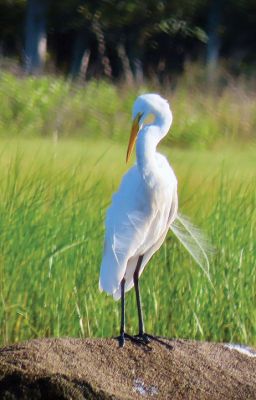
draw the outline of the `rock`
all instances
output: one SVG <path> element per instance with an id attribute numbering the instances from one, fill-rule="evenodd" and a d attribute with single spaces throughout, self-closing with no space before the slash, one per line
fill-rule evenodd
<path id="1" fill-rule="evenodd" d="M 140 345 L 127 341 L 124 348 L 119 348 L 117 340 L 113 339 L 80 339 L 65 338 L 61 339 L 43 339 L 33 340 L 0 349 L 0 399 L 6 400 L 69 399 L 82 400 L 99 399 L 103 400 L 116 399 L 183 399 L 208 399 L 243 400 L 256 399 L 256 352 L 249 349 L 228 347 L 228 345 L 186 340 L 172 340 L 164 338 L 156 338 L 148 345 Z"/>

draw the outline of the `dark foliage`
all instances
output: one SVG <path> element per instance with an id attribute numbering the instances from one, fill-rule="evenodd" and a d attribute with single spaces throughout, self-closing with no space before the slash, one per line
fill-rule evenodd
<path id="1" fill-rule="evenodd" d="M 160 83 L 170 74 L 181 72 L 186 61 L 204 61 L 216 68 L 220 58 L 224 59 L 232 73 L 252 72 L 255 66 L 256 36 L 256 3 L 252 0 L 228 0 L 224 2 L 217 0 L 162 0 L 158 1 L 148 0 L 142 4 L 139 0 L 54 0 L 0 0 L 0 49 L 3 56 L 15 56 L 25 65 L 30 60 L 28 72 L 40 72 L 45 68 L 51 71 L 61 71 L 74 76 L 80 75 L 83 79 L 103 76 L 113 79 L 133 79 L 140 81 L 145 76 L 158 76 Z M 42 38 L 47 39 L 47 57 L 45 57 L 46 49 L 42 45 Z M 33 33 L 28 28 L 29 23 Z"/>

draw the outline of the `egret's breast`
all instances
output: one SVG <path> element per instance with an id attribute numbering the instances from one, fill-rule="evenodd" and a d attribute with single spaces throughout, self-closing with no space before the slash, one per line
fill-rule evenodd
<path id="1" fill-rule="evenodd" d="M 166 158 L 157 152 L 156 159 L 158 168 L 153 172 L 151 179 L 152 185 L 149 189 L 151 198 L 152 223 L 145 239 L 145 241 L 141 247 L 141 251 L 145 252 L 159 240 L 159 238 L 167 232 L 170 214 L 170 211 L 176 198 L 177 186 L 177 180 L 173 171 Z"/>
<path id="2" fill-rule="evenodd" d="M 146 234 L 143 242 L 138 250 L 138 255 L 144 254 L 153 246 L 158 242 L 159 238 L 166 234 L 168 230 L 168 224 L 170 212 L 172 206 L 172 202 L 174 197 L 169 187 L 168 189 L 158 186 L 155 190 L 153 196 L 152 209 L 151 207 L 152 217 L 152 221 L 148 230 Z"/>

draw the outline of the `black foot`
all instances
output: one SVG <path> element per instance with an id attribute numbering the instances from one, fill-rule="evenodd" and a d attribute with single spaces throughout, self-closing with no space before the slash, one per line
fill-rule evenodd
<path id="1" fill-rule="evenodd" d="M 116 338 L 119 342 L 119 347 L 124 347 L 125 343 L 125 340 L 136 341 L 136 339 L 132 336 L 124 332 L 122 333 Z"/>
<path id="2" fill-rule="evenodd" d="M 145 333 L 139 333 L 139 334 L 134 337 L 141 343 L 144 344 L 149 344 L 151 342 L 150 337 L 152 336 Z"/>
<path id="3" fill-rule="evenodd" d="M 119 337 L 118 336 L 119 343 L 119 347 L 124 347 L 125 341 L 125 333 L 123 333 L 125 332 L 121 333 Z"/>

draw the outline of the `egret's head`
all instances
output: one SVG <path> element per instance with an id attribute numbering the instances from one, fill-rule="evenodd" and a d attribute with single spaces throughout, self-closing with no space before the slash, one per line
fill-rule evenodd
<path id="1" fill-rule="evenodd" d="M 151 114 L 156 118 L 166 118 L 167 115 L 171 126 L 172 118 L 172 114 L 169 105 L 168 101 L 163 98 L 157 94 L 145 94 L 138 97 L 135 102 L 133 108 L 132 114 L 133 122 L 126 158 L 126 162 L 128 162 L 132 152 L 139 132 L 146 118 Z"/>
<path id="2" fill-rule="evenodd" d="M 143 121 L 149 114 L 153 114 L 155 116 L 159 116 L 163 115 L 164 116 L 171 113 L 168 101 L 157 94 L 145 94 L 140 96 L 139 96 L 134 103 L 132 115 L 134 120 L 139 113 L 140 113 L 144 116 Z"/>

